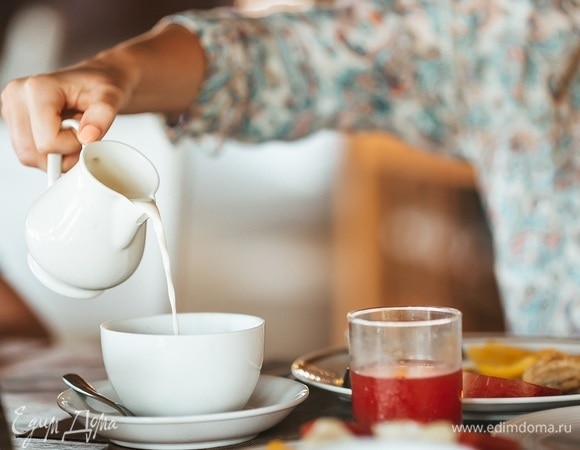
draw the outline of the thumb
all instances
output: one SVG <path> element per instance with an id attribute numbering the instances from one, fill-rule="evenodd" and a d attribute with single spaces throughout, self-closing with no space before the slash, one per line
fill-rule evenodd
<path id="1" fill-rule="evenodd" d="M 86 144 L 101 139 L 106 133 L 108 131 L 114 120 L 116 115 L 116 110 L 109 104 L 100 103 L 98 104 L 94 104 L 88 107 L 83 114 L 80 121 L 77 137 L 81 144 Z"/>
<path id="2" fill-rule="evenodd" d="M 87 144 L 99 140 L 104 134 L 98 127 L 90 123 L 80 126 L 77 136 L 78 139 L 81 144 Z"/>

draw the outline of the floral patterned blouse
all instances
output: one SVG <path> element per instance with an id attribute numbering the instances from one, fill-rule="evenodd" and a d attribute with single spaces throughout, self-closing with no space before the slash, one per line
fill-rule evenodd
<path id="1" fill-rule="evenodd" d="M 280 12 L 261 17 L 243 17 L 234 10 L 218 9 L 206 12 L 189 11 L 168 18 L 199 34 L 208 57 L 207 76 L 198 102 L 170 129 L 174 137 L 211 134 L 250 142 L 297 139 L 319 129 L 352 130 L 381 130 L 393 133 L 420 149 L 469 161 L 476 169 L 484 205 L 493 231 L 496 272 L 509 326 L 514 333 L 544 335 L 580 335 L 580 72 L 577 67 L 580 56 L 580 0 L 354 0 L 327 7 L 295 12 Z"/>

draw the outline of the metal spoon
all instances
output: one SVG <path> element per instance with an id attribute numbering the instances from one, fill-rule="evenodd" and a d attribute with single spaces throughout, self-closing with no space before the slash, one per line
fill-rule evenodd
<path id="1" fill-rule="evenodd" d="M 67 374 L 62 376 L 63 381 L 71 388 L 81 394 L 90 397 L 103 403 L 115 409 L 121 414 L 125 416 L 136 416 L 132 412 L 122 405 L 116 402 L 99 392 L 89 383 L 80 376 L 76 374 Z"/>

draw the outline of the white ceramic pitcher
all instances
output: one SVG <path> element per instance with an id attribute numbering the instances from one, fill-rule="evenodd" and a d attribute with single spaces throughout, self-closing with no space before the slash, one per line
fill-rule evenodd
<path id="1" fill-rule="evenodd" d="M 159 184 L 159 176 L 153 164 L 142 154 L 128 145 L 112 141 L 99 141 L 83 146 L 78 163 L 71 170 L 60 177 L 60 158 L 51 160 L 57 164 L 49 164 L 49 187 L 34 203 L 26 220 L 25 230 L 29 265 L 32 271 L 41 282 L 54 291 L 70 297 L 91 298 L 129 278 L 139 265 L 144 251 L 147 216 L 139 206 L 140 202 L 154 202 L 154 196 Z"/>

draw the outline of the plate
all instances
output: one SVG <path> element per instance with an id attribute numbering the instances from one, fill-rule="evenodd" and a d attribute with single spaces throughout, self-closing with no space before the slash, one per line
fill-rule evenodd
<path id="1" fill-rule="evenodd" d="M 261 374 L 254 392 L 243 410 L 213 414 L 167 417 L 125 417 L 96 401 L 78 394 L 71 389 L 63 391 L 57 398 L 58 405 L 76 420 L 80 420 L 90 433 L 92 431 L 118 445 L 142 449 L 179 450 L 208 448 L 229 445 L 247 441 L 280 422 L 297 406 L 306 400 L 309 394 L 308 387 L 294 380 Z M 105 380 L 93 383 L 96 388 L 112 398 L 117 399 L 110 383 Z"/>
<path id="2" fill-rule="evenodd" d="M 524 449 L 537 450 L 568 450 L 580 448 L 580 405 L 535 412 L 515 417 L 505 422 L 496 425 L 494 434 L 511 438 L 519 442 Z"/>
<path id="3" fill-rule="evenodd" d="M 393 450 L 472 450 L 472 447 L 467 447 L 459 444 L 418 441 L 411 441 L 384 439 L 358 438 L 354 439 L 330 440 L 326 442 L 302 442 L 296 441 L 284 443 L 289 450 L 386 450 L 384 449 Z M 254 450 L 268 450 L 268 445 L 254 448 Z"/>
<path id="4" fill-rule="evenodd" d="M 291 372 L 294 377 L 303 382 L 313 386 L 349 397 L 351 396 L 351 389 L 343 387 L 344 380 L 349 363 L 349 357 L 347 349 L 343 347 L 337 347 L 309 353 L 295 360 L 291 366 Z"/>
<path id="5" fill-rule="evenodd" d="M 294 377 L 307 384 L 338 393 L 342 396 L 350 398 L 351 394 L 350 388 L 343 387 L 344 376 L 349 362 L 348 352 L 345 347 L 327 349 L 307 354 L 295 360 L 291 366 L 291 371 Z M 506 420 L 522 413 L 580 404 L 580 394 L 570 394 L 558 396 L 509 398 L 471 398 L 462 400 L 464 419 Z M 571 354 L 580 354 L 580 340 L 559 338 L 511 337 L 487 335 L 483 336 L 466 336 L 463 341 L 464 347 L 483 344 L 491 340 L 499 343 L 532 349 L 553 348 Z"/>
<path id="6" fill-rule="evenodd" d="M 500 418 L 504 416 L 512 417 L 523 412 L 528 412 L 575 405 L 580 403 L 580 394 L 569 394 L 565 395 L 538 397 L 498 398 L 471 398 L 462 400 L 464 411 L 475 413 L 493 414 Z M 488 338 L 473 338 L 464 340 L 464 346 L 481 345 L 491 340 L 500 343 L 535 350 L 546 348 L 551 348 L 571 354 L 580 354 L 580 341 L 576 339 L 544 338 L 516 337 Z"/>

